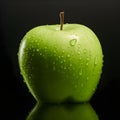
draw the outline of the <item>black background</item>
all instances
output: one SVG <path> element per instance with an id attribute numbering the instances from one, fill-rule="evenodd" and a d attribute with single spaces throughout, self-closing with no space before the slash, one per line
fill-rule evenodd
<path id="1" fill-rule="evenodd" d="M 2 108 L 1 107 L 2 112 L 0 112 L 3 115 L 5 112 L 4 119 L 5 120 L 8 118 L 14 120 L 24 120 L 28 112 L 32 109 L 36 102 L 32 96 L 29 92 L 25 84 L 23 84 L 23 79 L 20 73 L 18 65 L 17 52 L 18 52 L 19 44 L 22 38 L 28 30 L 36 26 L 47 24 L 55 24 L 59 23 L 59 12 L 63 10 L 65 11 L 65 23 L 78 23 L 83 24 L 91 28 L 96 34 L 99 38 L 103 49 L 104 57 L 104 65 L 100 83 L 96 92 L 91 101 L 90 101 L 94 108 L 98 114 L 100 120 L 112 120 L 116 118 L 119 114 L 119 100 L 120 95 L 119 90 L 120 90 L 119 86 L 120 82 L 120 52 L 120 1 L 118 0 L 50 0 L 1 0 L 0 3 L 0 70 L 1 68 L 0 77 L 0 87 L 1 95 L 0 99 Z"/>

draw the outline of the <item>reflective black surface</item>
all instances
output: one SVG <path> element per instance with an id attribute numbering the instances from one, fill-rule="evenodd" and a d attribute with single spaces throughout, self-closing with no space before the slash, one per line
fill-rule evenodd
<path id="1" fill-rule="evenodd" d="M 0 111 L 1 119 L 3 115 L 3 120 L 9 120 L 7 119 L 16 120 L 25 120 L 29 113 L 34 107 L 36 105 L 36 101 L 29 92 L 26 86 L 23 82 L 23 78 L 20 74 L 18 63 L 17 55 L 19 44 L 22 38 L 28 30 L 36 26 L 46 24 L 54 24 L 59 23 L 59 12 L 64 9 L 65 13 L 65 23 L 78 23 L 83 24 L 90 27 L 98 36 L 100 40 L 103 49 L 104 55 L 104 63 L 103 72 L 101 78 L 100 83 L 96 92 L 92 99 L 91 98 L 90 104 L 100 120 L 115 120 L 119 118 L 119 106 L 120 108 L 119 99 L 120 95 L 119 93 L 120 89 L 119 85 L 120 85 L 120 29 L 120 0 L 102 0 L 98 1 L 94 0 L 59 0 L 61 1 L 53 0 L 52 1 L 46 0 L 0 0 L 0 70 L 1 68 L 0 77 L 0 88 L 1 94 L 0 101 L 1 113 Z M 44 112 L 44 115 L 49 113 Z M 52 115 L 54 110 L 52 110 Z M 58 111 L 59 114 L 59 108 Z"/>
<path id="2" fill-rule="evenodd" d="M 81 104 L 68 104 L 62 105 L 64 104 L 60 105 L 36 105 L 34 109 L 31 111 L 27 117 L 27 120 L 99 120 L 98 116 L 92 107 L 89 103 L 85 103 Z"/>

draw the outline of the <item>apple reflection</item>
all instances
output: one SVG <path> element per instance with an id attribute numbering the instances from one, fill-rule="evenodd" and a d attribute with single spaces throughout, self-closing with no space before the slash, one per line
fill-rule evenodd
<path id="1" fill-rule="evenodd" d="M 84 103 L 82 104 L 74 104 L 70 105 L 72 104 L 66 105 L 47 105 L 49 104 L 45 105 L 47 104 L 40 106 L 42 105 L 36 105 L 34 108 L 29 114 L 26 120 L 99 120 L 98 116 L 92 106 L 88 103 Z"/>

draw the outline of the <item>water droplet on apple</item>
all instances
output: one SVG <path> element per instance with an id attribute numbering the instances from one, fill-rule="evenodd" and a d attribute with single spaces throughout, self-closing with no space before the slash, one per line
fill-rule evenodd
<path id="1" fill-rule="evenodd" d="M 63 62 L 64 61 L 61 61 L 61 65 Z"/>
<path id="2" fill-rule="evenodd" d="M 72 64 L 70 62 L 70 67 L 72 67 Z"/>
<path id="3" fill-rule="evenodd" d="M 95 89 L 95 88 L 92 89 L 94 93 Z"/>
<path id="4" fill-rule="evenodd" d="M 80 51 L 78 51 L 79 56 L 80 55 Z"/>
<path id="5" fill-rule="evenodd" d="M 88 62 L 87 61 L 86 66 L 88 66 Z"/>
<path id="6" fill-rule="evenodd" d="M 45 58 L 46 57 L 45 54 L 41 55 Z"/>
<path id="7" fill-rule="evenodd" d="M 39 54 L 42 55 L 41 51 Z"/>
<path id="8" fill-rule="evenodd" d="M 64 58 L 63 62 L 65 63 L 66 61 Z"/>
<path id="9" fill-rule="evenodd" d="M 47 49 L 47 46 L 44 48 Z"/>
<path id="10" fill-rule="evenodd" d="M 55 65 L 54 67 L 53 65 L 53 71 L 57 70 L 56 69 Z"/>
<path id="11" fill-rule="evenodd" d="M 31 54 L 32 58 L 34 55 L 35 54 Z"/>
<path id="12" fill-rule="evenodd" d="M 88 82 L 89 77 L 87 77 L 86 79 Z"/>
<path id="13" fill-rule="evenodd" d="M 34 52 L 37 50 L 33 49 L 33 53 Z"/>
<path id="14" fill-rule="evenodd" d="M 28 79 L 31 79 L 31 76 L 28 76 Z"/>
<path id="15" fill-rule="evenodd" d="M 70 39 L 70 44 L 71 46 L 75 46 L 75 45 L 77 41 L 77 39 L 72 39 L 71 41 Z"/>
<path id="16" fill-rule="evenodd" d="M 96 56 L 94 63 L 95 67 L 97 65 L 97 61 L 98 61 Z"/>
<path id="17" fill-rule="evenodd" d="M 45 52 L 47 51 L 47 47 L 44 48 Z"/>
<path id="18" fill-rule="evenodd" d="M 83 87 L 83 83 L 81 83 L 81 87 Z"/>
<path id="19" fill-rule="evenodd" d="M 38 52 L 39 52 L 39 49 L 35 50 Z"/>
<path id="20" fill-rule="evenodd" d="M 76 89 L 78 86 L 78 85 L 74 85 Z"/>
<path id="21" fill-rule="evenodd" d="M 66 67 L 64 67 L 64 70 L 66 70 Z"/>
<path id="22" fill-rule="evenodd" d="M 89 59 L 91 58 L 87 57 L 87 61 L 91 60 Z"/>
<path id="23" fill-rule="evenodd" d="M 52 52 L 56 54 L 56 51 L 55 50 Z"/>
<path id="24" fill-rule="evenodd" d="M 88 50 L 84 49 L 83 52 L 86 53 L 87 51 Z"/>
<path id="25" fill-rule="evenodd" d="M 81 46 L 79 43 L 78 46 L 79 50 Z"/>
<path id="26" fill-rule="evenodd" d="M 79 57 L 79 61 L 80 60 L 83 58 Z"/>
<path id="27" fill-rule="evenodd" d="M 97 64 L 97 62 L 94 62 L 95 67 Z"/>
<path id="28" fill-rule="evenodd" d="M 82 74 L 81 70 L 79 73 L 80 77 Z"/>
<path id="29" fill-rule="evenodd" d="M 67 57 L 69 58 L 70 56 L 68 53 Z"/>
<path id="30" fill-rule="evenodd" d="M 79 73 L 80 77 L 82 74 L 82 68 Z"/>

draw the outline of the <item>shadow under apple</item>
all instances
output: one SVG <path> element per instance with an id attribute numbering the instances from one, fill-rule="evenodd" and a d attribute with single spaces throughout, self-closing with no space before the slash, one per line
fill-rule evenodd
<path id="1" fill-rule="evenodd" d="M 27 119 L 25 120 L 99 120 L 97 113 L 95 111 L 92 106 L 88 103 L 83 103 L 79 104 L 56 104 L 58 105 L 50 104 L 45 104 L 41 105 L 37 104 L 32 110 L 27 117 Z"/>

